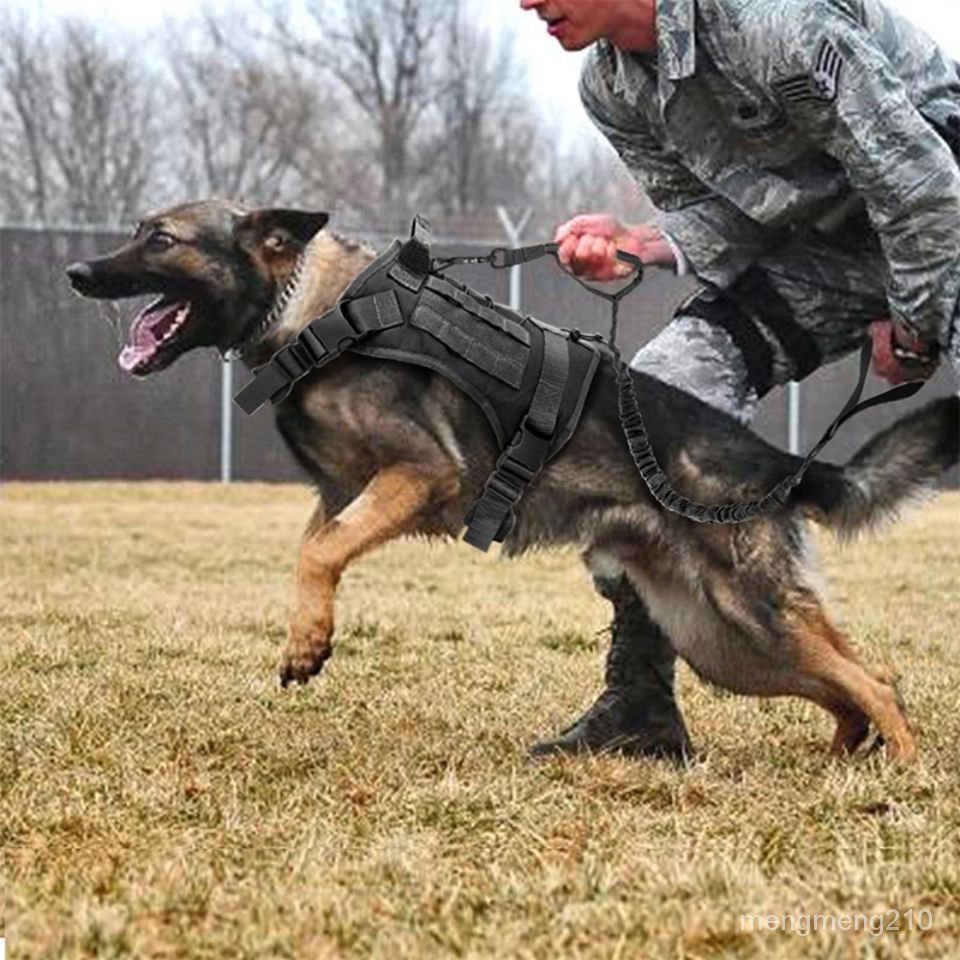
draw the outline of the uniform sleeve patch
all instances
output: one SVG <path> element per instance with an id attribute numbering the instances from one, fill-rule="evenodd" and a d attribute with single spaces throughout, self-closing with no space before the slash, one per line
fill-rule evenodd
<path id="1" fill-rule="evenodd" d="M 810 72 L 791 77 L 773 84 L 774 88 L 782 99 L 792 102 L 833 102 L 838 94 L 843 64 L 840 53 L 829 39 L 824 39 L 821 43 L 814 66 Z"/>

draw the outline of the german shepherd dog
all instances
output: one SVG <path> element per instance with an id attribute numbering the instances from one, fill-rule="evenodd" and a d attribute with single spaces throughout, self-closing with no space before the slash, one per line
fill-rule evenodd
<path id="1" fill-rule="evenodd" d="M 605 362 L 599 370 L 576 433 L 544 470 L 520 503 L 503 553 L 514 556 L 534 547 L 576 544 L 591 572 L 625 571 L 678 652 L 700 676 L 740 694 L 803 696 L 831 712 L 837 723 L 832 752 L 852 754 L 874 724 L 892 757 L 903 762 L 915 755 L 914 739 L 892 680 L 862 665 L 848 639 L 831 622 L 810 582 L 803 551 L 808 518 L 845 535 L 868 528 L 935 484 L 939 474 L 960 458 L 960 401 L 955 397 L 934 402 L 873 438 L 845 467 L 814 463 L 786 508 L 740 525 L 703 525 L 683 519 L 656 506 L 637 473 L 621 430 L 613 371 Z M 321 496 L 300 543 L 295 614 L 279 666 L 282 683 L 307 681 L 319 672 L 332 650 L 335 590 L 347 564 L 399 535 L 458 536 L 466 510 L 482 487 L 499 451 L 482 411 L 443 375 L 413 365 L 347 353 L 316 376 L 306 377 L 275 410 L 277 425 L 290 450 L 315 483 Z M 155 373 L 197 346 L 236 350 L 251 369 L 265 362 L 314 318 L 331 308 L 350 281 L 377 256 L 374 251 L 323 229 L 328 215 L 287 210 L 248 210 L 224 201 L 202 201 L 149 215 L 115 253 L 66 268 L 74 290 L 88 297 L 111 300 L 150 293 L 160 296 L 135 318 L 119 364 L 137 377 Z M 752 500 L 798 467 L 798 459 L 770 446 L 730 417 L 649 376 L 631 370 L 659 462 L 682 495 L 709 503 Z"/>

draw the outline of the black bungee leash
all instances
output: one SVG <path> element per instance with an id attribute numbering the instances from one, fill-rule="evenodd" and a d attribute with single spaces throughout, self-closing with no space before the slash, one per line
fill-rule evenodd
<path id="1" fill-rule="evenodd" d="M 795 472 L 782 480 L 760 499 L 746 502 L 710 505 L 691 500 L 677 493 L 656 460 L 643 419 L 634 383 L 617 345 L 619 303 L 643 282 L 643 264 L 636 255 L 617 249 L 616 258 L 635 267 L 637 275 L 629 284 L 613 294 L 599 290 L 572 274 L 572 278 L 586 290 L 611 303 L 611 327 L 608 341 L 600 334 L 588 334 L 564 328 L 572 339 L 587 339 L 605 343 L 612 352 L 621 424 L 633 460 L 640 475 L 654 499 L 666 509 L 687 519 L 702 523 L 741 523 L 776 508 L 786 506 L 792 490 L 799 484 L 810 465 L 845 422 L 866 409 L 911 397 L 922 389 L 925 381 L 910 381 L 864 401 L 860 401 L 869 370 L 872 354 L 872 340 L 867 336 L 860 352 L 860 368 L 857 384 L 846 404 Z M 432 259 L 432 269 L 438 273 L 456 264 L 486 264 L 496 269 L 503 269 L 552 255 L 561 267 L 558 255 L 559 243 L 546 243 L 518 248 L 497 247 L 484 256 L 442 257 Z"/>

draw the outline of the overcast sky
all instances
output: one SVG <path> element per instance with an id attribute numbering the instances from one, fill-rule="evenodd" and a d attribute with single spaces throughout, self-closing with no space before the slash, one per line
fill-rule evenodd
<path id="1" fill-rule="evenodd" d="M 492 25 L 499 25 L 515 34 L 518 54 L 527 62 L 532 87 L 547 116 L 558 122 L 571 137 L 592 129 L 583 114 L 577 94 L 577 82 L 580 54 L 565 53 L 547 33 L 544 26 L 533 13 L 520 11 L 519 0 L 479 0 L 474 7 L 488 16 Z M 71 13 L 97 17 L 119 27 L 148 28 L 157 24 L 165 17 L 189 16 L 200 8 L 199 0 L 164 0 L 154 3 L 139 3 L 135 0 L 3 0 L 4 3 L 56 17 Z M 956 0 L 886 0 L 890 5 L 899 9 L 930 33 L 955 57 L 960 61 L 960 2 Z M 255 5 L 241 1 L 213 3 L 214 8 L 240 10 Z"/>

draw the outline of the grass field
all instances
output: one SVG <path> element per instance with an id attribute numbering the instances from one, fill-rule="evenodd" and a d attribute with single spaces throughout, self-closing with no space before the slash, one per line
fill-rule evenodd
<path id="1" fill-rule="evenodd" d="M 687 771 L 656 762 L 601 758 L 529 763 L 524 747 L 569 719 L 595 694 L 602 668 L 608 605 L 596 596 L 573 551 L 507 561 L 455 544 L 395 543 L 348 571 L 339 594 L 337 648 L 323 676 L 305 687 L 281 692 L 273 674 L 292 595 L 292 562 L 311 499 L 307 489 L 291 486 L 160 484 L 5 485 L 2 490 L 2 620 L 0 802 L 8 958 L 412 958 L 957 957 L 960 949 L 960 496 L 946 495 L 878 538 L 839 551 L 824 537 L 821 550 L 830 607 L 872 661 L 896 668 L 916 726 L 922 760 L 900 771 L 877 756 L 842 763 L 824 756 L 832 728 L 820 711 L 799 702 L 740 699 L 704 686 L 683 667 L 679 685 L 690 728 L 705 758 Z M 879 915 L 901 911 L 901 933 L 741 931 L 740 915 Z"/>

